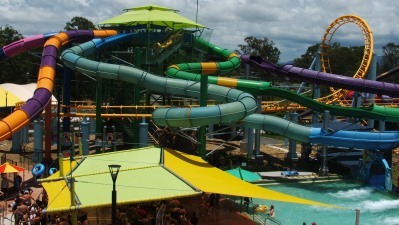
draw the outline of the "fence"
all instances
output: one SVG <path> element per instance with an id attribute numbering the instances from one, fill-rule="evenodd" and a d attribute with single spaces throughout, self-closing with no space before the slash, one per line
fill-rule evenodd
<path id="1" fill-rule="evenodd" d="M 226 196 L 227 198 L 228 199 L 239 207 L 241 212 L 245 212 L 252 220 L 258 224 L 263 225 L 281 225 L 280 221 L 272 217 L 271 217 L 267 214 L 267 210 L 263 211 L 262 209 L 261 211 L 257 210 L 260 206 L 256 204 L 255 204 L 251 201 L 246 204 L 243 198 L 232 196 Z"/>

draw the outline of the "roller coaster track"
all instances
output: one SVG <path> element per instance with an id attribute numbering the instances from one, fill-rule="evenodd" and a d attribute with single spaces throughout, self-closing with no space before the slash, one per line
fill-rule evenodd
<path id="1" fill-rule="evenodd" d="M 371 62 L 373 50 L 373 40 L 372 33 L 369 27 L 366 22 L 362 19 L 356 16 L 352 15 L 346 15 L 338 18 L 331 23 L 327 28 L 322 39 L 320 56 L 322 71 L 328 73 L 332 73 L 330 65 L 329 54 L 330 46 L 332 38 L 334 34 L 338 29 L 338 28 L 347 23 L 353 23 L 357 25 L 362 31 L 365 43 L 365 47 L 362 61 L 359 68 L 353 77 L 358 78 L 364 78 Z M 294 103 L 288 102 L 283 100 L 278 102 L 262 102 L 262 113 L 270 113 L 291 110 L 303 110 L 306 108 Z M 336 90 L 332 87 L 330 87 L 331 94 L 327 96 L 316 99 L 319 102 L 326 104 L 331 104 L 335 102 L 342 106 L 350 106 L 353 100 L 345 100 L 344 96 L 349 92 L 349 90 L 341 89 Z M 397 70 L 393 70 L 394 73 Z"/>
<path id="2" fill-rule="evenodd" d="M 304 111 L 308 109 L 307 107 L 299 105 L 299 104 L 288 101 L 280 102 L 282 101 L 262 101 L 261 110 L 261 112 L 265 114 L 270 113 L 282 112 L 291 111 Z"/>
<path id="3" fill-rule="evenodd" d="M 338 29 L 338 28 L 347 23 L 353 23 L 357 25 L 362 31 L 365 45 L 363 58 L 359 68 L 353 77 L 356 78 L 364 78 L 371 63 L 372 56 L 374 43 L 372 33 L 368 25 L 364 20 L 357 16 L 353 15 L 345 15 L 340 17 L 335 20 L 328 26 L 322 39 L 321 48 L 321 55 L 320 59 L 323 72 L 331 73 L 331 70 L 329 56 L 329 51 L 332 38 L 334 34 Z M 340 89 L 336 90 L 332 87 L 329 87 L 332 93 L 318 100 L 330 104 L 336 102 L 342 105 L 345 105 L 345 101 L 343 101 L 343 98 L 348 91 L 349 90 Z"/>

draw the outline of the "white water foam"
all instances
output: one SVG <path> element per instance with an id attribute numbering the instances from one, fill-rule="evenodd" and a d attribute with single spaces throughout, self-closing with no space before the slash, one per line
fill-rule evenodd
<path id="1" fill-rule="evenodd" d="M 372 201 L 368 200 L 366 201 L 360 202 L 360 207 L 362 211 L 376 212 L 380 212 L 388 210 L 395 209 L 399 207 L 399 199 L 395 200 L 384 200 Z"/>
<path id="2" fill-rule="evenodd" d="M 352 189 L 344 191 L 340 191 L 333 193 L 329 193 L 329 195 L 330 195 L 337 198 L 346 199 L 353 199 L 366 198 L 372 194 L 373 189 L 369 188 L 363 188 L 361 189 Z"/>
<path id="3" fill-rule="evenodd" d="M 399 217 L 387 217 L 389 218 L 385 218 L 382 220 L 382 224 L 387 225 L 399 225 Z"/>

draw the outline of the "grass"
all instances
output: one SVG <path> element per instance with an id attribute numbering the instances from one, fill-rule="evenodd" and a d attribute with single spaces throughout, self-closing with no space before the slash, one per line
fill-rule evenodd
<path id="1" fill-rule="evenodd" d="M 280 140 L 285 140 L 285 137 L 282 135 L 277 134 L 270 132 L 269 133 L 268 131 L 264 133 L 263 132 L 262 137 L 264 137 Z"/>

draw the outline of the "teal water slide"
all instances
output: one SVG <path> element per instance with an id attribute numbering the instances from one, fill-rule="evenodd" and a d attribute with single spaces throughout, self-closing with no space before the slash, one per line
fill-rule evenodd
<path id="1" fill-rule="evenodd" d="M 208 98 L 221 103 L 217 105 L 194 108 L 159 108 L 154 111 L 152 118 L 153 122 L 160 126 L 179 127 L 194 127 L 213 124 L 221 124 L 240 123 L 245 127 L 265 130 L 277 133 L 298 141 L 313 144 L 320 144 L 337 147 L 356 149 L 379 150 L 391 150 L 399 145 L 399 132 L 362 132 L 344 131 L 328 132 L 320 128 L 305 127 L 277 117 L 255 113 L 257 106 L 255 98 L 250 94 L 251 90 L 257 90 L 256 94 L 269 94 L 283 97 L 316 107 L 322 108 L 331 106 L 323 106 L 301 96 L 273 88 L 265 82 L 242 80 L 219 78 L 210 76 L 208 87 Z M 172 70 L 178 79 L 174 78 L 157 76 L 136 68 L 120 65 L 99 62 L 91 59 L 96 53 L 107 47 L 134 40 L 135 34 L 120 34 L 109 38 L 93 40 L 66 50 L 61 55 L 62 62 L 68 67 L 74 70 L 85 73 L 91 76 L 122 81 L 132 83 L 140 87 L 163 93 L 199 98 L 200 90 L 199 75 L 192 72 L 202 71 L 201 63 L 179 66 L 179 68 L 196 68 L 191 71 Z M 344 109 L 334 107 L 329 110 L 350 116 L 358 115 L 362 117 L 379 118 L 387 118 L 396 122 L 397 116 L 375 111 L 371 109 Z M 196 39 L 195 43 L 196 47 L 211 53 L 220 53 L 224 56 L 231 55 L 228 50 L 220 48 L 200 39 Z M 228 62 L 223 64 L 214 64 L 223 67 L 218 69 L 225 72 L 233 69 L 240 64 Z M 229 83 L 231 87 L 225 87 L 217 84 Z M 186 78 L 180 77 L 180 74 L 185 74 Z M 245 91 L 237 89 L 245 89 Z"/>

